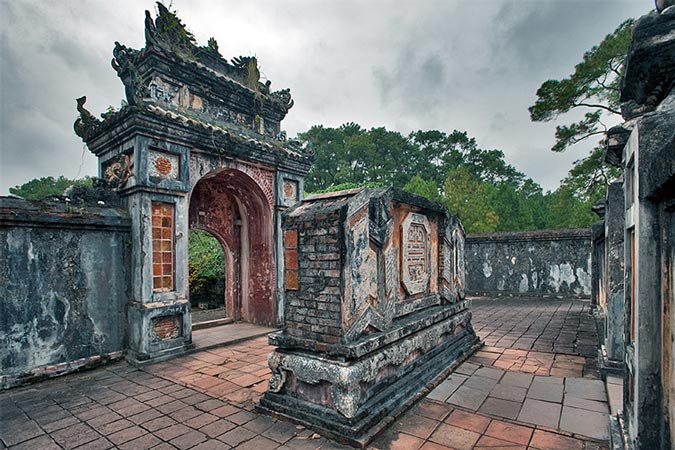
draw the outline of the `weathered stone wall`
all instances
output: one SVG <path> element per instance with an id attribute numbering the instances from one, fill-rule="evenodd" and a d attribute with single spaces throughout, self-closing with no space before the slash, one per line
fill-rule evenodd
<path id="1" fill-rule="evenodd" d="M 466 241 L 466 254 L 467 294 L 482 296 L 525 295 L 544 295 L 583 298 L 589 297 L 591 292 L 591 229 L 563 229 L 520 232 L 489 233 L 468 235 Z"/>
<path id="2" fill-rule="evenodd" d="M 286 224 L 297 228 L 284 231 L 286 279 L 286 328 L 289 334 L 315 340 L 320 343 L 334 344 L 339 341 L 342 333 L 341 318 L 341 270 L 344 251 L 341 252 L 339 241 L 342 235 L 341 222 L 344 218 L 338 210 L 328 212 L 320 211 L 300 217 L 289 217 Z M 304 289 L 298 289 L 301 284 Z"/>
<path id="3" fill-rule="evenodd" d="M 0 343 L 0 377 L 3 388 L 93 365 L 102 360 L 121 356 L 126 344 L 126 320 L 125 311 L 130 283 L 129 263 L 130 243 L 130 221 L 123 211 L 110 208 L 90 208 L 68 212 L 65 205 L 39 204 L 16 199 L 0 198 Z"/>

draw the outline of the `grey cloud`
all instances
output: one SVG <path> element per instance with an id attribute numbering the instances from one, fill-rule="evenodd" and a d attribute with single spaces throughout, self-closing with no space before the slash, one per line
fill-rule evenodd
<path id="1" fill-rule="evenodd" d="M 257 54 L 264 73 L 273 82 L 273 89 L 291 88 L 296 104 L 283 124 L 292 135 L 318 123 L 334 126 L 353 120 L 367 127 L 382 126 L 406 133 L 414 129 L 466 130 L 482 147 L 503 149 L 509 162 L 552 190 L 579 156 L 551 155 L 554 124 L 531 124 L 526 111 L 538 86 L 547 78 L 566 76 L 586 51 L 627 17 L 647 12 L 650 2 L 586 0 L 582 1 L 409 1 L 385 0 L 363 1 L 257 0 L 238 2 L 174 0 L 174 8 L 203 45 L 210 36 L 215 36 L 225 57 L 247 54 Z M 76 175 L 82 155 L 82 142 L 72 133 L 76 97 L 87 94 L 89 110 L 98 114 L 123 99 L 123 86 L 109 64 L 114 40 L 139 49 L 143 44 L 143 9 L 154 9 L 153 1 L 85 2 L 70 0 L 47 2 L 18 1 L 0 3 L 3 24 L 0 42 L 0 125 L 1 151 L 0 195 L 12 186 L 43 175 Z M 96 173 L 95 158 L 86 151 L 83 175 Z"/>

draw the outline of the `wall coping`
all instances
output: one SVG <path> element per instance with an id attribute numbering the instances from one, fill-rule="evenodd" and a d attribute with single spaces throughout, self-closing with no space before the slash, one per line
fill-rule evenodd
<path id="1" fill-rule="evenodd" d="M 28 201 L 20 198 L 0 196 L 0 228 L 15 227 L 68 229 L 130 232 L 131 226 L 131 220 L 126 210 L 111 207 L 70 205 L 60 202 L 47 200 L 43 201 Z"/>
<path id="2" fill-rule="evenodd" d="M 570 229 L 554 229 L 526 231 L 482 233 L 467 234 L 466 239 L 467 244 L 471 243 L 494 242 L 523 241 L 556 241 L 561 240 L 592 239 L 592 232 L 591 228 L 572 228 Z"/>

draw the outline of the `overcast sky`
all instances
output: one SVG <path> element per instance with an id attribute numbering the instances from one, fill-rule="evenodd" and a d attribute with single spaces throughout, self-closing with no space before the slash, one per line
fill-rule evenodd
<path id="1" fill-rule="evenodd" d="M 589 152 L 588 146 L 561 154 L 552 153 L 555 123 L 531 123 L 527 109 L 535 100 L 535 92 L 545 79 L 567 77 L 585 52 L 628 17 L 638 17 L 654 8 L 651 0 L 443 0 L 334 1 L 300 0 L 196 1 L 174 0 L 172 6 L 203 46 L 211 35 L 218 41 L 221 54 L 228 59 L 241 55 L 257 55 L 263 77 L 271 80 L 273 90 L 289 87 L 296 103 L 281 126 L 292 136 L 316 124 L 335 127 L 351 120 L 367 128 L 381 126 L 406 134 L 416 129 L 461 130 L 476 138 L 480 147 L 503 149 L 507 161 L 549 190 L 555 189 L 575 161 Z M 97 174 L 96 161 L 73 131 L 72 124 L 77 116 L 75 98 L 86 94 L 88 109 L 98 115 L 110 105 L 118 107 L 124 95 L 123 87 L 109 63 L 115 40 L 136 49 L 144 47 L 144 9 L 154 10 L 154 2 L 146 0 L 80 1 L 0 0 L 0 195 L 7 195 L 8 188 L 38 177 L 63 175 L 70 178 Z"/>

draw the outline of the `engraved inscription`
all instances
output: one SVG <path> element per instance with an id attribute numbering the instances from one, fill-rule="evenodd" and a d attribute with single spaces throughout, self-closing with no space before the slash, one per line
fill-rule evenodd
<path id="1" fill-rule="evenodd" d="M 427 233 L 422 224 L 413 224 L 409 227 L 406 245 L 406 257 L 404 263 L 408 271 L 409 279 L 414 282 L 420 282 L 428 270 L 427 249 Z"/>
<path id="2" fill-rule="evenodd" d="M 409 294 L 416 294 L 426 291 L 430 277 L 430 225 L 427 217 L 421 214 L 413 213 L 409 213 L 402 225 L 402 255 L 401 278 L 404 287 Z"/>

